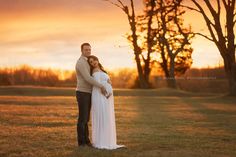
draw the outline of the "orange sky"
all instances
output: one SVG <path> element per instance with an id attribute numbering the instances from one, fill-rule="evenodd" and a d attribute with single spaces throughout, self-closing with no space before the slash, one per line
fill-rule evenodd
<path id="1" fill-rule="evenodd" d="M 0 0 L 0 18 L 1 22 L 0 29 L 0 56 L 1 54 L 0 66 L 13 66 L 23 64 L 28 64 L 37 67 L 49 67 L 65 69 L 73 69 L 76 61 L 80 55 L 80 44 L 84 42 L 91 42 L 93 54 L 98 56 L 105 67 L 109 69 L 125 67 L 135 67 L 132 51 L 128 45 L 127 41 L 124 37 L 124 34 L 129 31 L 129 26 L 126 17 L 122 11 L 115 7 L 101 0 L 60 0 L 54 1 L 42 0 L 38 1 L 30 0 L 16 0 L 6 1 Z M 193 57 L 193 67 L 205 67 L 218 65 L 221 60 L 219 53 L 214 44 L 202 38 L 198 37 L 193 40 L 193 46 L 194 50 Z M 207 31 L 205 24 L 200 15 L 190 11 L 185 17 L 185 23 L 193 26 L 194 31 Z M 141 7 L 141 0 L 136 0 L 136 6 Z"/>

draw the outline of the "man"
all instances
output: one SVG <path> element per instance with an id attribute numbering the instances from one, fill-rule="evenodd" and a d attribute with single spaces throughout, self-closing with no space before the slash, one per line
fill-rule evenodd
<path id="1" fill-rule="evenodd" d="M 82 53 L 76 64 L 76 68 L 75 66 L 77 79 L 76 96 L 78 104 L 79 114 L 77 125 L 77 135 L 78 145 L 83 146 L 87 146 L 85 145 L 91 146 L 91 144 L 89 138 L 88 121 L 89 121 L 91 106 L 91 98 L 92 86 L 96 86 L 100 88 L 101 88 L 101 92 L 105 95 L 106 94 L 106 90 L 104 86 L 93 79 L 93 78 L 90 74 L 90 67 L 87 61 L 87 57 L 91 55 L 91 47 L 89 43 L 83 43 L 81 46 L 81 51 Z"/>

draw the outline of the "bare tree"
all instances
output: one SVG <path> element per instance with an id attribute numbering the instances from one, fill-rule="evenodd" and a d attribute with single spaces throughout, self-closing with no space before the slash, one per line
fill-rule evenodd
<path id="1" fill-rule="evenodd" d="M 134 6 L 133 0 L 130 0 L 130 8 L 126 5 L 120 0 L 113 1 L 109 0 L 104 0 L 109 2 L 119 8 L 123 10 L 126 15 L 127 15 L 131 31 L 131 33 L 127 35 L 127 39 L 131 42 L 133 47 L 138 73 L 138 83 L 141 88 L 150 88 L 150 81 L 149 79 L 151 71 L 153 67 L 154 58 L 152 54 L 156 53 L 161 50 L 163 63 L 162 61 L 161 66 L 166 75 L 169 87 L 176 87 L 175 77 L 175 73 L 184 73 L 191 65 L 191 61 L 190 63 L 192 50 L 189 45 L 191 30 L 183 27 L 182 21 L 181 17 L 184 11 L 180 11 L 179 7 L 182 0 L 143 0 L 144 4 L 144 14 L 139 16 L 135 15 Z M 142 44 L 138 45 L 138 41 L 142 41 Z M 161 49 L 159 45 L 160 44 L 164 45 Z M 156 25 L 160 26 L 157 28 L 154 26 Z M 161 4 L 165 3 L 166 5 Z"/>
<path id="2" fill-rule="evenodd" d="M 135 12 L 134 4 L 133 0 L 130 0 L 130 6 L 125 5 L 121 0 L 115 0 L 115 2 L 110 0 L 103 0 L 109 2 L 115 6 L 121 9 L 127 16 L 128 21 L 130 26 L 131 34 L 128 38 L 129 42 L 130 40 L 132 44 L 135 57 L 136 64 L 138 73 L 138 77 L 139 83 L 140 88 L 150 88 L 150 84 L 147 76 L 144 75 L 146 75 L 142 65 L 142 50 L 140 46 L 138 44 L 137 25 L 137 21 L 136 20 L 137 18 Z M 148 59 L 144 62 L 149 64 L 149 63 Z M 150 67 L 147 64 L 146 68 Z"/>
<path id="3" fill-rule="evenodd" d="M 236 71 L 235 50 L 236 46 L 235 41 L 235 34 L 234 29 L 236 21 L 235 16 L 236 16 L 236 12 L 235 8 L 236 4 L 236 0 L 214 0 L 216 1 L 203 0 L 200 2 L 195 0 L 191 0 L 195 7 L 188 6 L 184 6 L 199 13 L 203 16 L 204 19 L 210 34 L 210 36 L 205 35 L 207 34 L 197 33 L 197 34 L 215 43 L 224 61 L 224 66 L 226 74 L 228 79 L 229 87 L 229 94 L 235 96 L 236 96 Z M 224 9 L 225 15 L 225 22 L 226 23 L 222 22 L 222 17 L 223 13 L 222 8 Z M 213 2 L 216 2 L 215 7 Z"/>
<path id="4" fill-rule="evenodd" d="M 139 16 L 138 19 L 139 24 L 138 25 L 139 32 L 141 33 L 140 38 L 143 39 L 143 42 L 141 46 L 142 52 L 147 52 L 145 53 L 141 53 L 141 55 L 143 63 L 143 69 L 145 78 L 149 83 L 150 72 L 151 74 L 153 60 L 151 55 L 156 51 L 154 47 L 155 47 L 156 42 L 154 38 L 156 37 L 157 33 L 157 28 L 156 30 L 153 26 L 155 20 L 156 4 L 156 0 L 143 0 L 144 4 L 144 15 Z"/>
<path id="5" fill-rule="evenodd" d="M 175 78 L 176 74 L 184 74 L 187 69 L 191 67 L 192 61 L 191 55 L 193 51 L 190 41 L 194 37 L 190 27 L 188 28 L 184 27 L 182 15 L 186 12 L 181 9 L 180 3 L 181 4 L 183 0 L 156 0 L 159 11 L 156 13 L 157 19 L 158 32 L 157 37 L 157 48 L 160 52 L 161 60 L 160 64 L 163 70 L 167 80 L 168 87 L 172 88 L 176 88 L 176 80 Z"/>

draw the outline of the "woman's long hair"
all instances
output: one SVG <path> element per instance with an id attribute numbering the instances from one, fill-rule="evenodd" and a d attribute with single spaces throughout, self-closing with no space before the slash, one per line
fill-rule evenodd
<path id="1" fill-rule="evenodd" d="M 99 61 L 99 60 L 96 56 L 92 55 L 91 54 L 88 58 L 88 60 L 87 60 L 90 66 L 90 73 L 92 75 L 94 67 L 91 65 L 90 65 L 89 60 L 92 59 L 98 61 L 99 68 L 105 73 L 107 73 L 104 68 Z"/>

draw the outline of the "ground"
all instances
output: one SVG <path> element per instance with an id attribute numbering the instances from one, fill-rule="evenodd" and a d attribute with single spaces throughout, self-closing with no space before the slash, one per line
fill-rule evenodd
<path id="1" fill-rule="evenodd" d="M 115 90 L 115 107 L 118 144 L 124 144 L 127 148 L 110 151 L 86 147 L 82 148 L 78 147 L 76 141 L 76 126 L 78 110 L 74 93 L 74 89 L 57 88 L 13 87 L 0 87 L 0 156 L 3 157 L 32 157 L 89 157 L 93 156 L 100 157 L 128 157 L 132 156 L 151 157 L 236 157 L 236 98 L 223 95 L 218 95 L 202 93 L 190 93 L 182 91 L 166 89 L 150 90 Z"/>

